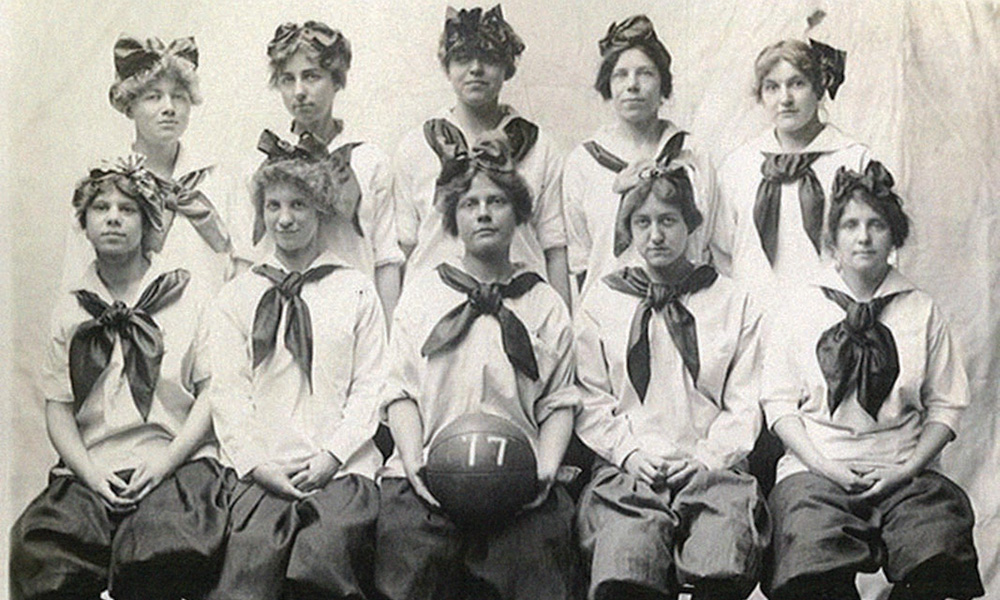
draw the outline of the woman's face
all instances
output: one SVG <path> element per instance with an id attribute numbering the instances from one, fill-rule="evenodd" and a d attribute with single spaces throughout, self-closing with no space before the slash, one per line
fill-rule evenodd
<path id="1" fill-rule="evenodd" d="M 818 118 L 820 96 L 807 77 L 790 63 L 780 59 L 764 77 L 761 83 L 760 101 L 777 129 L 782 132 L 795 133 Z"/>
<path id="2" fill-rule="evenodd" d="M 854 199 L 847 204 L 838 224 L 834 248 L 834 256 L 842 270 L 875 276 L 879 276 L 888 266 L 888 259 L 893 247 L 891 230 L 886 220 L 865 202 Z"/>
<path id="3" fill-rule="evenodd" d="M 611 75 L 610 86 L 613 106 L 617 116 L 627 122 L 646 122 L 657 117 L 660 105 L 661 87 L 661 78 L 655 63 L 640 48 L 630 48 L 620 54 Z"/>
<path id="4" fill-rule="evenodd" d="M 340 88 L 334 81 L 332 73 L 320 67 L 312 56 L 300 50 L 290 57 L 277 76 L 277 86 L 286 109 L 296 121 L 304 125 L 319 123 L 331 115 L 335 96 Z"/>
<path id="5" fill-rule="evenodd" d="M 146 140 L 159 144 L 172 143 L 178 141 L 188 126 L 191 108 L 191 97 L 187 88 L 173 77 L 166 77 L 151 81 L 129 106 L 127 114 L 135 123 L 137 138 Z"/>
<path id="6" fill-rule="evenodd" d="M 106 257 L 119 257 L 141 251 L 143 232 L 143 222 L 141 210 L 137 201 L 125 195 L 112 184 L 108 189 L 99 193 L 85 210 L 85 234 L 99 256 Z"/>
<path id="7" fill-rule="evenodd" d="M 632 239 L 632 244 L 638 254 L 644 258 L 648 267 L 653 271 L 666 269 L 685 254 L 689 233 L 681 211 L 676 205 L 663 202 L 650 193 L 644 203 L 632 213 L 629 223 Z"/>
<path id="8" fill-rule="evenodd" d="M 508 252 L 517 224 L 516 216 L 513 204 L 505 192 L 481 172 L 474 176 L 469 189 L 457 202 L 455 217 L 457 231 L 467 254 L 474 256 L 494 256 Z"/>
<path id="9" fill-rule="evenodd" d="M 296 254 L 313 247 L 317 240 L 320 220 L 320 213 L 313 204 L 297 186 L 284 183 L 276 183 L 269 186 L 264 190 L 263 205 L 263 218 L 265 229 L 272 237 L 278 250 L 287 254 Z"/>
<path id="10" fill-rule="evenodd" d="M 487 106 L 498 102 L 500 92 L 503 86 L 506 67 L 501 63 L 488 60 L 478 55 L 457 54 L 449 59 L 446 72 L 459 103 L 472 107 Z"/>

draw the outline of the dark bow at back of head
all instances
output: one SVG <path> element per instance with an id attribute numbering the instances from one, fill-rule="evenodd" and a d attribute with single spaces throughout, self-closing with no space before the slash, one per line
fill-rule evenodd
<path id="1" fill-rule="evenodd" d="M 873 160 L 868 163 L 863 174 L 857 172 L 842 166 L 837 171 L 832 188 L 832 198 L 835 202 L 848 200 L 855 189 L 863 189 L 873 198 L 881 202 L 902 204 L 901 200 L 893 190 L 894 178 L 882 163 Z"/>
<path id="2" fill-rule="evenodd" d="M 823 78 L 823 86 L 827 91 L 831 100 L 835 99 L 838 90 L 845 80 L 846 51 L 836 49 L 826 44 L 810 39 L 810 46 L 818 64 Z"/>
<path id="3" fill-rule="evenodd" d="M 85 202 L 92 199 L 84 191 L 88 186 L 97 184 L 106 179 L 114 177 L 118 178 L 117 187 L 138 203 L 141 211 L 147 218 L 151 227 L 157 231 L 162 231 L 164 224 L 163 215 L 165 190 L 161 185 L 158 178 L 144 166 L 145 156 L 138 154 L 132 154 L 112 161 L 102 161 L 100 166 L 92 168 L 87 177 L 77 186 L 73 199 L 73 206 L 79 212 L 87 209 Z"/>
<path id="4" fill-rule="evenodd" d="M 345 71 L 350 68 L 351 58 L 350 44 L 346 37 L 338 30 L 332 28 L 324 23 L 316 21 L 306 21 L 302 26 L 289 22 L 278 26 L 273 37 L 267 45 L 267 52 L 269 59 L 278 60 L 288 57 L 297 44 L 302 43 L 307 44 L 319 54 L 320 63 L 323 67 Z"/>
<path id="5" fill-rule="evenodd" d="M 652 23 L 646 15 L 640 14 L 629 17 L 621 22 L 612 22 L 605 36 L 598 43 L 601 56 L 605 57 L 613 53 L 637 46 L 660 46 L 669 60 L 670 56 L 658 38 Z"/>
<path id="6" fill-rule="evenodd" d="M 512 61 L 524 51 L 525 45 L 503 16 L 501 7 L 499 4 L 485 11 L 481 7 L 457 10 L 449 6 L 446 12 L 444 39 L 444 51 L 449 54 L 456 50 L 485 52 L 499 55 Z"/>
<path id="7" fill-rule="evenodd" d="M 198 50 L 194 37 L 177 38 L 168 45 L 158 38 L 154 37 L 142 40 L 122 34 L 116 42 L 114 48 L 114 61 L 117 78 L 123 80 L 150 70 L 166 56 L 173 56 L 189 62 L 194 69 L 198 67 Z"/>

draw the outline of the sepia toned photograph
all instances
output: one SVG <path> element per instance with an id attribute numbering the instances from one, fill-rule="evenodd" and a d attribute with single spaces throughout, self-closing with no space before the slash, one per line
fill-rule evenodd
<path id="1" fill-rule="evenodd" d="M 6 404 L 0 437 L 3 596 L 15 599 L 208 599 L 357 598 L 381 600 L 844 599 L 882 600 L 1000 598 L 1000 145 L 1000 4 L 995 0 L 606 0 L 195 2 L 0 1 L 0 380 Z"/>

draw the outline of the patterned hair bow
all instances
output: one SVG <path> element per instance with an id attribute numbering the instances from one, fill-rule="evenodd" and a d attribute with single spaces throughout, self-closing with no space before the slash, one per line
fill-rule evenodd
<path id="1" fill-rule="evenodd" d="M 346 72 L 350 67 L 352 54 L 349 41 L 340 31 L 331 28 L 322 22 L 314 21 L 306 21 L 302 26 L 295 23 L 284 23 L 276 29 L 274 36 L 267 46 L 268 57 L 272 60 L 281 60 L 286 59 L 299 43 L 305 43 L 318 52 L 320 65 L 327 70 Z"/>
<path id="2" fill-rule="evenodd" d="M 446 12 L 445 31 L 442 41 L 445 55 L 449 55 L 456 50 L 481 51 L 498 54 L 511 62 L 525 50 L 525 44 L 503 17 L 501 6 L 499 4 L 485 12 L 480 7 L 456 10 L 449 6 Z"/>
<path id="3" fill-rule="evenodd" d="M 600 53 L 602 57 L 636 46 L 641 46 L 661 50 L 668 66 L 671 61 L 670 55 L 657 36 L 652 23 L 646 15 L 639 14 L 629 17 L 620 23 L 612 22 L 608 29 L 607 34 L 598 43 Z"/>
<path id="4" fill-rule="evenodd" d="M 828 92 L 831 100 L 835 99 L 836 94 L 841 84 L 845 81 L 846 51 L 839 50 L 810 38 L 810 46 L 823 78 L 823 86 Z"/>
<path id="5" fill-rule="evenodd" d="M 139 154 L 133 154 L 113 161 L 102 161 L 102 166 L 91 169 L 87 178 L 79 183 L 74 193 L 73 205 L 78 215 L 85 211 L 90 202 L 94 199 L 93 186 L 112 178 L 117 189 L 137 202 L 140 209 L 154 230 L 159 231 L 163 230 L 163 198 L 162 191 L 155 175 L 144 167 L 145 157 Z"/>
<path id="6" fill-rule="evenodd" d="M 119 81 L 141 74 L 151 69 L 166 56 L 173 56 L 189 62 L 194 69 L 198 67 L 198 50 L 194 37 L 188 37 L 175 39 L 168 45 L 158 38 L 154 37 L 144 41 L 122 34 L 116 42 L 114 48 L 114 61 L 116 73 Z"/>
<path id="7" fill-rule="evenodd" d="M 432 119 L 424 123 L 424 135 L 427 142 L 441 161 L 442 169 L 438 178 L 434 203 L 437 207 L 442 197 L 442 187 L 456 177 L 465 173 L 470 169 L 484 170 L 500 173 L 513 173 L 518 162 L 531 150 L 538 137 L 538 127 L 523 118 L 515 117 L 508 122 L 503 129 L 482 137 L 470 147 L 464 136 L 457 126 L 444 119 Z"/>
<path id="8" fill-rule="evenodd" d="M 859 188 L 864 189 L 876 200 L 901 205 L 901 199 L 892 190 L 895 182 L 893 177 L 883 164 L 873 160 L 867 164 L 864 175 L 842 166 L 837 171 L 832 188 L 832 197 L 834 201 L 843 201 L 848 200 L 852 191 Z"/>

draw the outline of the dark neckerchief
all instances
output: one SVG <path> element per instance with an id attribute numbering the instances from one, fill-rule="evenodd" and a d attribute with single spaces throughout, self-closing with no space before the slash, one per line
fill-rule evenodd
<path id="1" fill-rule="evenodd" d="M 899 362 L 896 345 L 890 330 L 878 320 L 883 310 L 900 292 L 879 297 L 867 302 L 856 302 L 845 293 L 826 287 L 821 287 L 823 294 L 847 312 L 844 319 L 822 333 L 817 345 L 816 353 L 820 367 L 828 386 L 828 405 L 831 416 L 850 392 L 855 390 L 859 404 L 876 421 L 879 410 L 891 391 L 899 374 Z"/>
<path id="2" fill-rule="evenodd" d="M 494 316 L 500 323 L 504 353 L 515 368 L 535 382 L 539 377 L 538 368 L 528 332 L 522 321 L 502 303 L 505 298 L 519 298 L 544 280 L 534 272 L 521 273 L 506 284 L 494 283 L 482 283 L 467 273 L 447 263 L 442 263 L 436 268 L 441 280 L 450 287 L 467 295 L 468 299 L 445 314 L 435 326 L 421 348 L 421 356 L 428 357 L 451 350 L 463 341 L 476 318 L 488 314 Z"/>
<path id="3" fill-rule="evenodd" d="M 311 369 L 313 349 L 313 338 L 309 308 L 300 295 L 304 284 L 321 280 L 339 267 L 328 264 L 318 266 L 301 273 L 294 271 L 290 273 L 270 265 L 262 264 L 252 268 L 253 272 L 266 278 L 274 284 L 261 297 L 256 308 L 252 332 L 253 368 L 257 367 L 275 351 L 277 334 L 284 305 L 289 304 L 284 339 L 285 346 L 306 377 L 312 393 L 312 376 Z"/>
<path id="4" fill-rule="evenodd" d="M 628 267 L 605 276 L 603 280 L 611 289 L 643 299 L 636 307 L 630 327 L 627 356 L 627 369 L 630 380 L 641 402 L 644 401 L 650 378 L 650 352 L 648 326 L 653 312 L 660 312 L 663 316 L 672 340 L 679 352 L 686 368 L 696 384 L 700 367 L 695 318 L 680 301 L 681 296 L 699 291 L 712 285 L 719 275 L 710 265 L 694 266 L 685 260 L 685 266 L 678 275 L 675 283 L 653 283 L 642 267 Z"/>
<path id="5" fill-rule="evenodd" d="M 164 352 L 162 334 L 152 315 L 180 298 L 190 279 L 190 273 L 182 268 L 159 275 L 144 291 L 131 309 L 121 300 L 109 304 L 89 290 L 77 290 L 73 292 L 80 306 L 93 318 L 78 326 L 71 339 L 69 349 L 69 369 L 74 401 L 74 413 L 78 413 L 98 379 L 107 367 L 114 347 L 116 333 L 120 340 L 124 362 L 124 370 L 135 405 L 144 420 L 148 418 Z"/>
<path id="6" fill-rule="evenodd" d="M 825 153 L 820 152 L 777 154 L 765 152 L 761 167 L 762 179 L 758 187 L 753 212 L 754 221 L 764 251 L 771 266 L 776 259 L 782 184 L 799 181 L 799 199 L 801 210 L 803 227 L 818 255 L 821 251 L 821 240 L 822 228 L 825 212 L 825 202 L 823 189 L 812 167 L 813 163 Z"/>
<path id="7" fill-rule="evenodd" d="M 154 176 L 157 182 L 166 209 L 187 218 L 198 234 L 215 253 L 227 252 L 231 247 L 230 235 L 217 209 L 206 195 L 198 187 L 211 172 L 215 166 L 208 166 L 188 173 L 175 179 Z M 172 222 L 172 218 L 164 225 L 163 232 L 156 232 L 156 238 L 150 247 L 155 251 L 161 251 Z"/>

